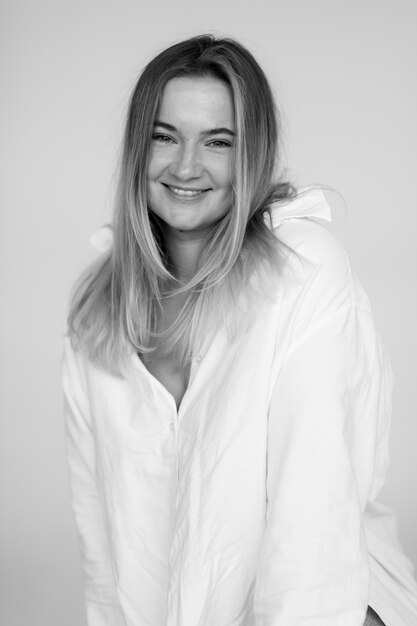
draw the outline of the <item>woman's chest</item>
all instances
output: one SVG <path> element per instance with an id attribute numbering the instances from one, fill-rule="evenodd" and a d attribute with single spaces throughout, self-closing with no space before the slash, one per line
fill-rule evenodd
<path id="1" fill-rule="evenodd" d="M 193 446 L 198 441 L 204 441 L 204 448 L 210 452 L 209 441 L 215 448 L 220 440 L 229 442 L 229 433 L 234 433 L 232 439 L 237 443 L 236 429 L 243 436 L 248 435 L 253 421 L 255 431 L 261 431 L 260 423 L 268 408 L 272 380 L 276 374 L 275 359 L 283 356 L 276 348 L 274 339 L 277 315 L 260 315 L 242 336 L 231 342 L 225 333 L 218 332 L 203 345 L 191 364 L 184 367 L 172 357 L 151 355 L 146 362 L 133 353 L 126 379 L 118 379 L 92 367 L 87 385 L 91 409 L 100 440 L 108 442 L 112 449 L 117 445 L 143 450 L 156 450 L 159 439 L 164 446 L 171 442 L 180 456 L 186 458 L 194 449 L 198 449 L 201 458 L 202 448 Z M 248 438 L 253 441 L 254 432 Z"/>
<path id="2" fill-rule="evenodd" d="M 162 357 L 153 356 L 143 361 L 146 368 L 154 378 L 156 378 L 167 391 L 174 397 L 177 409 L 178 410 L 189 383 L 191 365 L 182 366 L 174 356 L 170 355 Z"/>

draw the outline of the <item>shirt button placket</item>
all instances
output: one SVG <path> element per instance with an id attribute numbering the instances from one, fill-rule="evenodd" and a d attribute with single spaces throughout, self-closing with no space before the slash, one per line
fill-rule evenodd
<path id="1" fill-rule="evenodd" d="M 175 444 L 174 442 L 175 449 L 176 471 L 176 479 L 175 488 L 176 492 L 178 491 L 179 473 L 179 468 L 178 449 L 177 442 L 175 438 Z M 176 424 L 173 417 L 172 415 L 169 424 L 169 429 L 172 436 L 176 438 Z"/>

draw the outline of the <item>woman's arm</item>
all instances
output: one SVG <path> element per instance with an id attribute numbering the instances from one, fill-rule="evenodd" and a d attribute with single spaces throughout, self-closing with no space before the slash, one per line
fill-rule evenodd
<path id="1" fill-rule="evenodd" d="M 256 626 L 276 626 L 280 624 L 291 626 L 359 626 L 364 623 L 368 601 L 368 572 L 367 549 L 363 525 L 363 515 L 368 498 L 373 489 L 373 475 L 377 443 L 386 427 L 387 396 L 391 390 L 389 364 L 374 329 L 371 312 L 353 304 L 336 312 L 332 318 L 305 334 L 284 364 L 275 382 L 270 407 L 268 431 L 267 522 L 256 584 L 255 599 Z"/>
<path id="2" fill-rule="evenodd" d="M 80 543 L 82 568 L 84 577 L 85 595 L 88 626 L 126 626 L 117 599 L 107 535 L 98 490 L 95 463 L 95 445 L 90 416 L 88 402 L 80 381 L 76 358 L 68 343 L 65 351 L 63 365 L 63 386 L 64 390 L 67 452 L 72 505 Z"/>

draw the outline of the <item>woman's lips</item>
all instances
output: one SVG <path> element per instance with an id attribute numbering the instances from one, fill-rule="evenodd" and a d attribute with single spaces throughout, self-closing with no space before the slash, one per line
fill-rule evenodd
<path id="1" fill-rule="evenodd" d="M 194 199 L 201 196 L 210 189 L 202 189 L 184 188 L 166 184 L 162 183 L 166 189 L 168 189 L 176 198 L 183 199 Z"/>

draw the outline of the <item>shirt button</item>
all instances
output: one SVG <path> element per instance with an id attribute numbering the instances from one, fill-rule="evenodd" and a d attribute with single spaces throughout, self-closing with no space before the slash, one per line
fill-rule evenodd
<path id="1" fill-rule="evenodd" d="M 174 432 L 175 428 L 175 426 L 173 422 L 171 422 L 169 426 L 171 432 Z"/>

